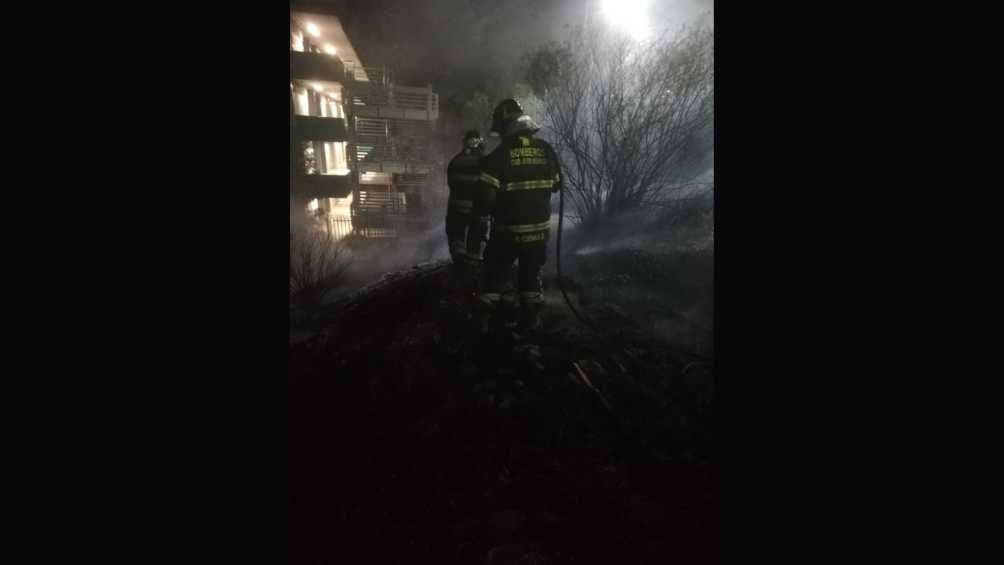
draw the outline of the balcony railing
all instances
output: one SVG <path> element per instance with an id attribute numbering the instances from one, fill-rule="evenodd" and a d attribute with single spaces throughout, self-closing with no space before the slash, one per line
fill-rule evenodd
<path id="1" fill-rule="evenodd" d="M 351 175 L 302 174 L 294 176 L 292 190 L 295 195 L 308 199 L 317 198 L 344 198 L 351 194 L 353 183 Z"/>
<path id="2" fill-rule="evenodd" d="M 404 213 L 405 207 L 400 195 L 396 192 L 387 190 L 360 190 L 358 192 L 358 197 L 354 200 L 352 211 L 353 215 L 373 215 L 377 216 L 392 215 L 400 215 Z"/>
<path id="3" fill-rule="evenodd" d="M 316 141 L 344 142 L 348 140 L 348 132 L 344 118 L 307 116 L 294 116 L 293 129 L 293 135 L 297 140 Z"/>
<path id="4" fill-rule="evenodd" d="M 354 157 L 357 164 L 372 163 L 386 161 L 427 162 L 429 158 L 429 150 L 425 144 L 389 144 L 367 143 L 357 139 L 355 145 Z"/>
<path id="5" fill-rule="evenodd" d="M 368 86 L 381 87 L 387 87 L 393 83 L 393 76 L 390 70 L 383 67 L 361 67 L 357 65 L 346 65 L 345 70 L 345 79 L 361 83 L 368 83 Z"/>
<path id="6" fill-rule="evenodd" d="M 330 227 L 330 232 L 337 241 L 349 235 L 353 232 L 353 225 L 351 217 L 340 217 L 328 216 L 328 223 Z"/>
<path id="7" fill-rule="evenodd" d="M 394 185 L 396 190 L 406 193 L 417 192 L 421 191 L 424 188 L 428 181 L 428 174 L 400 174 L 395 176 Z"/>
<path id="8" fill-rule="evenodd" d="M 354 131 L 357 136 L 364 136 L 381 137 L 386 138 L 389 134 L 389 129 L 387 121 L 382 119 L 372 119 L 356 117 Z"/>
<path id="9" fill-rule="evenodd" d="M 293 79 L 336 82 L 341 83 L 345 80 L 346 74 L 344 63 L 336 56 L 322 53 L 291 51 Z"/>
<path id="10" fill-rule="evenodd" d="M 393 173 L 397 174 L 412 173 L 428 173 L 432 171 L 432 165 L 427 162 L 417 162 L 386 160 L 387 161 L 365 162 L 359 162 L 356 166 L 356 170 L 361 173 L 369 172 L 376 173 Z"/>
<path id="11" fill-rule="evenodd" d="M 438 95 L 429 87 L 411 87 L 396 85 L 391 85 L 386 88 L 375 88 L 371 86 L 352 89 L 351 96 L 352 110 L 357 116 L 371 118 L 385 118 L 415 120 L 438 120 Z"/>

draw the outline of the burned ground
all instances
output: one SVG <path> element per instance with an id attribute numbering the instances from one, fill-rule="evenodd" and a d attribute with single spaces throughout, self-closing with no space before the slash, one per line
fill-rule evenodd
<path id="1" fill-rule="evenodd" d="M 299 332 L 289 352 L 290 494 L 295 561 L 307 563 L 711 563 L 715 477 L 711 451 L 713 374 L 709 352 L 699 347 L 703 339 L 652 331 L 654 321 L 685 317 L 678 309 L 695 312 L 694 304 L 667 303 L 660 319 L 658 298 L 627 300 L 646 288 L 666 288 L 669 275 L 703 263 L 692 257 L 669 258 L 616 250 L 594 259 L 618 262 L 619 279 L 580 262 L 567 282 L 572 298 L 599 333 L 578 322 L 561 301 L 553 279 L 547 281 L 549 306 L 541 333 L 521 336 L 505 329 L 481 335 L 466 318 L 462 295 L 450 291 L 449 269 L 442 263 L 428 264 L 394 274 L 329 306 Z"/>

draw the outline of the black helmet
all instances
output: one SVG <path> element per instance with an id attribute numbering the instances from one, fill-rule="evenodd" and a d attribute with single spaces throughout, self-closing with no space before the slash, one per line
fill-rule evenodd
<path id="1" fill-rule="evenodd" d="M 472 130 L 474 129 L 466 131 L 463 139 L 464 147 L 476 150 L 482 150 L 484 146 L 485 142 L 478 130 Z"/>
<path id="2" fill-rule="evenodd" d="M 506 125 L 513 119 L 523 114 L 523 109 L 519 102 L 511 98 L 500 101 L 493 113 L 491 131 L 503 136 Z"/>

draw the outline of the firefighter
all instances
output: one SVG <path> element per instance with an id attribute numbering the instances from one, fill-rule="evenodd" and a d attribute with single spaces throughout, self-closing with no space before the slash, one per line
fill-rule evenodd
<path id="1" fill-rule="evenodd" d="M 492 214 L 491 235 L 485 255 L 485 273 L 483 289 L 479 296 L 486 313 L 509 323 L 516 307 L 514 295 L 509 289 L 513 262 L 518 260 L 517 286 L 519 302 L 518 327 L 524 330 L 535 330 L 541 326 L 540 312 L 544 302 L 541 275 L 541 270 L 546 260 L 546 248 L 550 233 L 551 195 L 561 189 L 561 169 L 556 153 L 548 143 L 534 137 L 539 128 L 515 99 L 500 101 L 493 114 L 492 132 L 502 137 L 499 146 L 482 160 L 481 183 L 490 189 L 489 198 Z"/>
<path id="2" fill-rule="evenodd" d="M 445 227 L 455 272 L 466 290 L 474 290 L 479 276 L 482 256 L 488 233 L 487 188 L 480 183 L 481 163 L 485 143 L 478 130 L 469 130 L 464 134 L 462 151 L 451 160 L 447 169 L 449 196 Z"/>

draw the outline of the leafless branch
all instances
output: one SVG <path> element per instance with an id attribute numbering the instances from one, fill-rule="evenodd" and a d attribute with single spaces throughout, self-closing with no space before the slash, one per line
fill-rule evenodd
<path id="1" fill-rule="evenodd" d="M 713 115 L 713 33 L 708 27 L 698 25 L 642 43 L 611 34 L 595 33 L 575 35 L 564 47 L 548 46 L 553 52 L 537 54 L 557 76 L 550 77 L 540 93 L 542 112 L 541 120 L 563 159 L 566 193 L 584 222 L 601 220 L 632 211 L 694 186 L 679 182 L 680 171 L 694 157 L 694 140 L 710 126 Z"/>
<path id="2" fill-rule="evenodd" d="M 344 283 L 345 273 L 349 263 L 346 254 L 330 234 L 319 230 L 304 228 L 293 233 L 290 246 L 289 285 L 290 301 L 304 309 L 312 309 L 321 305 L 328 294 Z"/>

